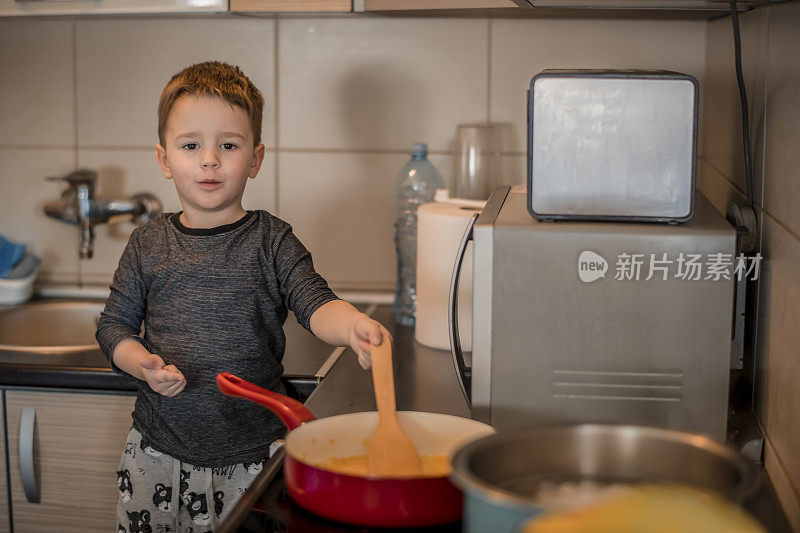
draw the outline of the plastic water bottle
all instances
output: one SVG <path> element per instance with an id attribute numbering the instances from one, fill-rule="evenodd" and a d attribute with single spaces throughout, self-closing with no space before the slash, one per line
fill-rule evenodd
<path id="1" fill-rule="evenodd" d="M 394 312 L 397 323 L 410 326 L 415 325 L 416 297 L 417 210 L 420 205 L 433 201 L 437 189 L 445 188 L 444 182 L 438 171 L 427 159 L 427 144 L 417 144 L 412 145 L 411 158 L 398 174 L 395 186 L 395 241 L 397 257 L 397 279 L 394 303 Z"/>

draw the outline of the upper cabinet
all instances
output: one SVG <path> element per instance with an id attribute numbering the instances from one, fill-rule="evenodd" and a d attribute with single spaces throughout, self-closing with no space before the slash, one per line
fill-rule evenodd
<path id="1" fill-rule="evenodd" d="M 416 11 L 420 12 L 438 10 L 490 9 L 505 8 L 519 8 L 518 3 L 511 0 L 353 0 L 353 10 L 357 12 L 402 11 Z M 520 0 L 522 6 L 526 5 L 526 0 Z"/>
<path id="2" fill-rule="evenodd" d="M 342 0 L 230 0 L 230 12 L 237 12 L 378 12 L 407 11 L 416 12 L 423 16 L 427 12 L 446 10 L 454 13 L 459 10 L 472 9 L 511 8 L 516 9 L 521 5 L 526 7 L 525 0 L 520 0 L 521 4 L 516 3 L 512 0 Z"/>
<path id="3" fill-rule="evenodd" d="M 184 13 L 211 13 L 228 11 L 228 0 L 93 0 L 85 1 L 81 0 L 71 1 L 47 0 L 0 0 L 0 16 L 57 15 L 108 14 Z"/>
<path id="4" fill-rule="evenodd" d="M 454 16 L 452 15 L 518 17 L 549 16 L 573 16 L 582 17 L 600 16 L 611 17 L 627 14 L 635 14 L 642 17 L 658 18 L 662 16 L 703 17 L 714 17 L 726 14 L 730 8 L 729 0 L 353 0 L 353 11 L 357 13 L 396 14 L 421 16 L 432 15 Z M 738 11 L 744 11 L 779 0 L 737 0 Z"/>
<path id="5" fill-rule="evenodd" d="M 700 17 L 718 16 L 729 12 L 729 0 L 68 0 L 0 0 L 0 16 L 55 15 L 194 13 L 365 13 L 390 15 L 443 16 L 529 17 L 534 16 L 614 16 L 622 11 L 637 12 L 643 16 L 658 17 L 664 13 Z M 782 0 L 737 0 L 738 9 L 742 11 Z"/>
<path id="6" fill-rule="evenodd" d="M 230 12 L 350 12 L 352 7 L 351 0 L 230 0 Z"/>

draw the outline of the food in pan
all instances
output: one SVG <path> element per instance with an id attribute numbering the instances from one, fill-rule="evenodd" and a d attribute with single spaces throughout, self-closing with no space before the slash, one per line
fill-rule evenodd
<path id="1" fill-rule="evenodd" d="M 523 533 L 637 533 L 645 531 L 649 533 L 670 533 L 674 532 L 691 533 L 721 532 L 732 533 L 765 533 L 764 529 L 744 511 L 715 493 L 681 485 L 643 484 L 609 492 L 594 503 L 584 507 L 563 512 L 549 512 L 533 519 L 521 529 Z"/>
<path id="2" fill-rule="evenodd" d="M 339 473 L 360 476 L 367 476 L 367 454 L 361 455 L 353 455 L 345 457 L 330 457 L 315 466 Z M 437 477 L 449 475 L 451 469 L 450 462 L 450 456 L 442 454 L 437 455 L 422 455 L 421 457 L 424 477 Z"/>

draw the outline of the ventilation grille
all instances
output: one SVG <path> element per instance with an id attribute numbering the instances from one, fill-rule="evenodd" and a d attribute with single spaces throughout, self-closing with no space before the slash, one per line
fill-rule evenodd
<path id="1" fill-rule="evenodd" d="M 677 371 L 664 372 L 650 371 L 613 371 L 567 370 L 555 369 L 553 373 L 553 397 L 561 399 L 610 400 L 639 401 L 680 402 L 683 396 L 683 372 Z"/>

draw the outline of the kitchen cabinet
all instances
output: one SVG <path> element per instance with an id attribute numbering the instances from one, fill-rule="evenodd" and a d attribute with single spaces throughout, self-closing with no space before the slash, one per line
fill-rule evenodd
<path id="1" fill-rule="evenodd" d="M 619 16 L 620 11 L 627 11 L 644 17 L 657 18 L 665 13 L 669 16 L 677 14 L 690 17 L 708 18 L 727 14 L 729 0 L 201 0 L 80 0 L 62 1 L 0 0 L 0 16 L 104 15 L 177 14 L 187 15 L 198 14 L 306 12 L 311 13 L 331 12 L 336 13 L 369 13 L 386 15 L 443 16 L 481 16 L 494 17 L 569 16 L 582 17 L 599 15 L 608 16 Z M 770 0 L 738 0 L 739 11 L 744 11 L 770 2 Z"/>
<path id="2" fill-rule="evenodd" d="M 519 18 L 539 16 L 580 17 L 617 17 L 621 15 L 655 18 L 680 16 L 690 18 L 709 18 L 727 14 L 729 10 L 729 0 L 353 0 L 353 11 L 357 13 L 369 13 L 387 15 L 394 14 L 420 16 L 474 16 Z M 764 0 L 737 0 L 738 11 L 745 11 L 764 4 Z"/>
<path id="3" fill-rule="evenodd" d="M 552 8 L 558 9 L 629 10 L 652 9 L 658 10 L 685 11 L 705 10 L 727 12 L 730 4 L 727 0 L 567 0 L 353 0 L 354 11 L 409 11 L 518 8 L 530 14 L 534 10 Z M 742 11 L 761 5 L 763 0 L 738 0 L 738 9 Z"/>
<path id="4" fill-rule="evenodd" d="M 8 502 L 8 491 L 6 469 L 6 452 L 4 443 L 5 441 L 5 427 L 4 411 L 2 408 L 2 397 L 0 397 L 0 533 L 8 533 L 10 530 L 10 512 Z M 3 390 L 0 390 L 1 395 Z"/>
<path id="5" fill-rule="evenodd" d="M 53 392 L 42 390 L 6 389 L 5 394 L 11 504 L 14 530 L 27 533 L 62 531 L 86 532 L 101 531 L 105 532 L 116 529 L 117 471 L 125 441 L 130 428 L 135 395 L 86 392 Z M 29 502 L 24 491 L 20 465 L 20 424 L 24 408 L 35 408 L 35 422 L 33 436 L 33 460 L 40 503 Z"/>
<path id="6" fill-rule="evenodd" d="M 41 16 L 64 15 L 150 14 L 169 13 L 218 13 L 227 11 L 228 5 L 226 0 L 203 0 L 202 2 L 182 0 L 82 0 L 60 1 L 0 0 L 0 16 Z"/>
<path id="7" fill-rule="evenodd" d="M 374 11 L 439 10 L 480 9 L 505 8 L 518 8 L 517 4 L 512 0 L 356 0 L 354 3 L 354 11 L 370 12 Z"/>
<path id="8" fill-rule="evenodd" d="M 230 12 L 351 12 L 351 0 L 230 0 Z"/>

